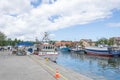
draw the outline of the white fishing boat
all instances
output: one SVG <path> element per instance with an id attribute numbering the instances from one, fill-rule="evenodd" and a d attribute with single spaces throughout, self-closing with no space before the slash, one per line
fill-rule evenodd
<path id="1" fill-rule="evenodd" d="M 76 46 L 70 49 L 72 53 L 73 52 L 80 53 L 84 53 L 84 49 L 80 46 Z"/>
<path id="2" fill-rule="evenodd" d="M 44 36 L 39 46 L 39 50 L 38 55 L 43 57 L 46 58 L 50 59 L 52 61 L 56 61 L 58 54 L 56 47 L 56 46 L 51 43 L 48 42 L 50 41 L 48 37 L 48 33 L 46 31 L 44 35 Z"/>
<path id="3" fill-rule="evenodd" d="M 54 55 L 58 54 L 58 53 L 55 46 L 51 44 L 47 43 L 44 43 L 40 46 L 39 55 Z"/>

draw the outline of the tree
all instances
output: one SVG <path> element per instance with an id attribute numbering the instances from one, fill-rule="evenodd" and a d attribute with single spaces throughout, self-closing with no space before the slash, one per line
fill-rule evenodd
<path id="1" fill-rule="evenodd" d="M 100 44 L 104 44 L 108 45 L 109 41 L 109 40 L 105 38 L 103 38 L 99 39 L 96 43 L 96 45 Z"/>
<path id="2" fill-rule="evenodd" d="M 6 39 L 6 35 L 0 31 L 0 41 L 4 41 Z"/>
<path id="3" fill-rule="evenodd" d="M 6 41 L 5 42 L 6 36 L 6 35 L 0 31 L 0 46 L 4 46 Z"/>
<path id="4" fill-rule="evenodd" d="M 114 43 L 114 38 L 110 38 L 109 41 L 108 45 L 113 45 Z"/>
<path id="5" fill-rule="evenodd" d="M 23 41 L 16 39 L 18 38 L 15 38 L 12 43 L 13 47 L 14 46 L 18 43 Z"/>
<path id="6" fill-rule="evenodd" d="M 69 44 L 65 44 L 66 47 L 70 47 L 72 45 Z"/>
<path id="7" fill-rule="evenodd" d="M 7 45 L 12 45 L 12 41 L 13 42 L 10 37 L 9 39 L 8 37 L 7 41 Z"/>
<path id="8" fill-rule="evenodd" d="M 55 43 L 55 41 L 50 40 L 49 43 L 54 45 Z"/>

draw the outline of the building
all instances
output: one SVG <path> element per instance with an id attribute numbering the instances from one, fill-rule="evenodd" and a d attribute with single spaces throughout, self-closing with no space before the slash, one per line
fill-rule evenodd
<path id="1" fill-rule="evenodd" d="M 81 39 L 80 41 L 80 45 L 84 46 L 85 47 L 91 46 L 95 46 L 95 42 L 91 42 L 93 41 L 90 39 Z"/>
<path id="2" fill-rule="evenodd" d="M 58 47 L 63 46 L 72 46 L 73 44 L 73 42 L 71 41 L 58 41 L 56 43 L 55 41 L 55 45 Z"/>
<path id="3" fill-rule="evenodd" d="M 120 46 L 120 37 L 113 37 L 114 43 L 114 45 Z"/>

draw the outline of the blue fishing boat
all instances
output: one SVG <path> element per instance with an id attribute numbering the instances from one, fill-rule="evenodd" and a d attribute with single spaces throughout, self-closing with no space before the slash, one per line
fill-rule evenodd
<path id="1" fill-rule="evenodd" d="M 99 56 L 111 57 L 116 56 L 120 56 L 120 47 L 86 47 L 85 50 L 86 54 L 90 55 Z"/>
<path id="2" fill-rule="evenodd" d="M 61 51 L 70 51 L 70 49 L 69 48 L 65 46 L 62 46 L 58 49 Z"/>

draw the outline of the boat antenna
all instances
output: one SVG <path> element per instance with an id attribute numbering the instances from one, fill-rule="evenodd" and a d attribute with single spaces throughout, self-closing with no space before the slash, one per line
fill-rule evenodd
<path id="1" fill-rule="evenodd" d="M 44 32 L 44 36 L 42 40 L 43 44 L 45 42 L 49 42 L 50 41 L 49 37 L 49 33 L 48 32 Z"/>

